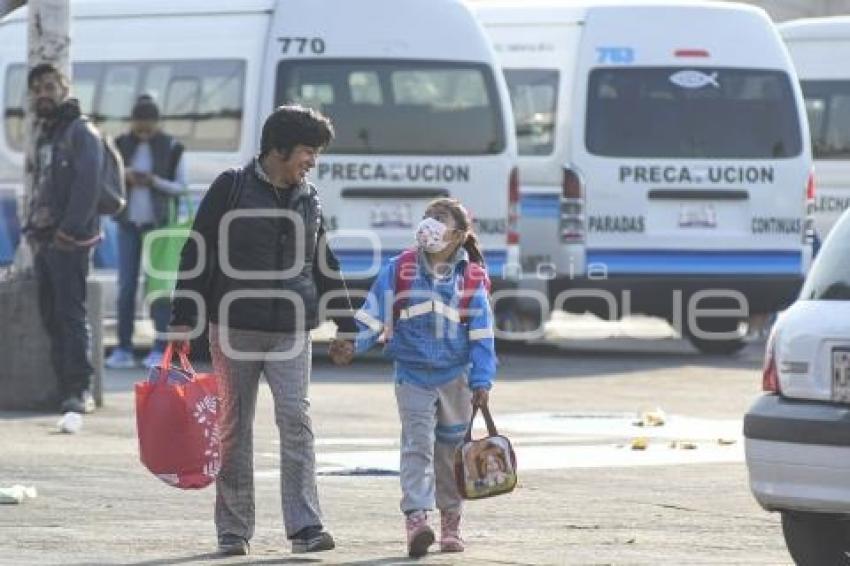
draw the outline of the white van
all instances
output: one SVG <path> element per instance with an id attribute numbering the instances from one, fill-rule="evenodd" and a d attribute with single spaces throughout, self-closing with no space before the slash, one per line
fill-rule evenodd
<path id="1" fill-rule="evenodd" d="M 719 2 L 490 2 L 469 2 L 494 43 L 511 92 L 517 130 L 521 185 L 520 228 L 523 287 L 549 299 L 551 308 L 579 312 L 589 311 L 609 320 L 638 312 L 667 318 L 703 352 L 730 352 L 743 346 L 741 322 L 750 315 L 775 311 L 793 301 L 812 254 L 805 216 L 808 188 L 812 188 L 810 148 L 802 98 L 788 54 L 767 15 L 759 8 Z M 540 304 L 530 300 L 527 312 L 532 326 Z M 707 316 L 697 308 L 727 308 Z M 688 318 L 701 313 L 698 325 Z"/>
<path id="2" fill-rule="evenodd" d="M 199 195 L 224 168 L 245 164 L 258 149 L 262 123 L 274 107 L 287 102 L 313 106 L 333 119 L 337 138 L 321 158 L 312 178 L 319 188 L 334 247 L 349 278 L 373 277 L 382 259 L 413 243 L 413 231 L 430 199 L 443 195 L 458 197 L 473 210 L 494 285 L 501 285 L 510 241 L 516 236 L 509 223 L 509 199 L 518 197 L 512 115 L 507 90 L 487 37 L 467 7 L 458 0 L 359 0 L 353 3 L 330 0 L 180 0 L 119 1 L 92 0 L 72 2 L 73 92 L 105 133 L 115 136 L 126 129 L 132 103 L 140 93 L 151 93 L 162 106 L 164 129 L 186 144 L 190 186 Z M 25 79 L 26 11 L 22 8 L 0 22 L 0 82 L 5 120 L 0 142 L 0 189 L 20 193 Z M 116 261 L 114 238 L 109 238 L 96 254 L 96 265 L 114 276 Z M 106 298 L 107 311 L 114 308 L 114 299 Z"/>
<path id="3" fill-rule="evenodd" d="M 850 207 L 850 71 L 846 63 L 850 58 L 850 15 L 840 17 L 805 19 L 785 23 L 778 26 L 788 48 L 800 79 L 807 112 L 818 184 L 814 210 L 815 225 L 819 236 L 824 238 L 843 211 Z"/>

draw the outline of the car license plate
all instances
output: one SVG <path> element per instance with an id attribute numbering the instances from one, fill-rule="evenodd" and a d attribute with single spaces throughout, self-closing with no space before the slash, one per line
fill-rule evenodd
<path id="1" fill-rule="evenodd" d="M 408 228 L 412 227 L 412 213 L 410 204 L 380 204 L 372 207 L 370 213 L 370 226 L 373 228 Z"/>
<path id="2" fill-rule="evenodd" d="M 833 401 L 845 403 L 850 402 L 850 348 L 835 348 L 832 352 L 832 374 L 833 378 L 832 393 Z"/>
<path id="3" fill-rule="evenodd" d="M 680 207 L 679 222 L 679 227 L 684 228 L 715 228 L 717 224 L 717 218 L 716 211 L 713 205 L 709 204 L 704 204 L 700 205 L 683 205 Z"/>

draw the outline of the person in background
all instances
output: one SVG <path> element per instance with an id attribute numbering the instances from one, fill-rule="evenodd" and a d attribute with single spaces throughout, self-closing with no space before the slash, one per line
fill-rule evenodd
<path id="1" fill-rule="evenodd" d="M 51 361 L 59 382 L 62 412 L 88 413 L 94 410 L 95 404 L 90 391 L 93 369 L 89 356 L 90 340 L 87 322 L 86 281 L 89 270 L 92 250 L 102 239 L 96 206 L 99 194 L 99 177 L 104 157 L 103 147 L 98 133 L 81 111 L 77 100 L 69 97 L 70 87 L 67 77 L 54 65 L 45 62 L 32 68 L 28 76 L 28 87 L 34 99 L 36 118 L 40 123 L 40 135 L 36 142 L 34 191 L 23 231 L 34 253 L 34 268 L 37 281 L 41 315 L 51 342 Z"/>
<path id="2" fill-rule="evenodd" d="M 177 210 L 179 196 L 187 191 L 186 170 L 183 145 L 160 129 L 160 112 L 153 98 L 143 94 L 137 100 L 131 112 L 130 132 L 119 136 L 115 142 L 124 160 L 128 198 L 128 205 L 118 218 L 119 269 L 118 320 L 118 345 L 106 361 L 106 367 L 114 369 L 136 368 L 132 340 L 134 328 L 136 301 L 143 248 L 142 244 L 145 233 L 168 223 L 172 212 Z M 170 318 L 170 301 L 166 298 L 158 298 L 151 305 L 151 315 L 157 333 L 165 332 Z M 166 343 L 157 338 L 142 365 L 149 368 L 160 363 Z"/>

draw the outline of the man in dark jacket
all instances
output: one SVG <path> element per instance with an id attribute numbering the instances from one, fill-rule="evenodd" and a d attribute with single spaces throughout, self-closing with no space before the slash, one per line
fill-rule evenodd
<path id="1" fill-rule="evenodd" d="M 215 370 L 221 379 L 222 401 L 220 418 L 222 449 L 215 514 L 219 548 L 223 554 L 247 554 L 254 529 L 254 509 L 252 428 L 260 374 L 264 374 L 272 392 L 280 438 L 281 495 L 285 527 L 293 552 L 312 552 L 332 549 L 335 541 L 323 527 L 316 487 L 314 441 L 309 413 L 308 389 L 311 369 L 310 331 L 319 324 L 320 297 L 332 291 L 344 298 L 348 315 L 334 320 L 342 332 L 355 332 L 353 314 L 337 259 L 328 246 L 318 193 L 305 177 L 334 135 L 330 121 L 319 113 L 296 106 L 279 107 L 263 124 L 260 155 L 240 170 L 225 172 L 214 181 L 199 207 L 193 227 L 208 250 L 201 256 L 196 239 L 190 238 L 183 249 L 180 270 L 184 274 L 203 264 L 203 272 L 196 277 L 178 280 L 173 302 L 172 331 L 183 334 L 199 323 L 197 303 L 187 295 L 200 296 L 209 316 L 210 349 Z M 332 356 L 336 362 L 350 359 L 349 343 L 339 340 L 332 343 Z"/>
<path id="2" fill-rule="evenodd" d="M 92 249 L 101 239 L 99 219 L 96 209 L 99 192 L 98 182 L 103 158 L 102 144 L 96 130 L 81 114 L 77 101 L 70 98 L 67 78 L 54 65 L 42 64 L 33 68 L 28 75 L 28 87 L 35 100 L 36 118 L 41 121 L 41 134 L 38 140 L 34 166 L 36 181 L 24 231 L 35 253 L 35 271 L 38 282 L 41 313 L 51 340 L 51 357 L 62 395 L 61 410 L 82 413 L 90 412 L 95 408 L 89 389 L 93 369 L 88 355 L 89 337 L 86 319 L 86 282 Z"/>

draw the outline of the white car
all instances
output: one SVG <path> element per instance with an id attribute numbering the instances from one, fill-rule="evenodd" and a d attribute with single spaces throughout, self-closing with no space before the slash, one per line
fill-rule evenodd
<path id="1" fill-rule="evenodd" d="M 745 416 L 746 457 L 752 493 L 765 510 L 781 512 L 784 536 L 791 555 L 800 565 L 829 565 L 850 564 L 850 213 L 845 213 L 833 227 L 807 277 L 798 300 L 779 316 L 767 345 L 763 375 L 764 395 L 758 399 Z"/>

